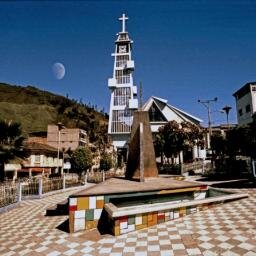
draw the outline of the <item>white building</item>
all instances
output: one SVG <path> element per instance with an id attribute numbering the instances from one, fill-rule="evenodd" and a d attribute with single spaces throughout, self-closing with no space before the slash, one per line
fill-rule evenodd
<path id="1" fill-rule="evenodd" d="M 128 18 L 123 14 L 121 18 L 118 19 L 122 21 L 122 31 L 117 34 L 117 39 L 115 42 L 115 53 L 113 53 L 114 59 L 113 76 L 108 81 L 108 86 L 111 91 L 110 110 L 109 115 L 109 119 L 108 132 L 112 139 L 115 150 L 120 151 L 124 151 L 123 154 L 125 157 L 127 148 L 127 141 L 129 140 L 133 118 L 133 111 L 138 109 L 138 101 L 136 97 L 137 93 L 137 87 L 133 83 L 133 78 L 132 73 L 134 69 L 134 62 L 131 57 L 132 45 L 133 41 L 129 37 L 128 33 L 126 30 L 125 23 Z"/>
<path id="2" fill-rule="evenodd" d="M 118 153 L 119 157 L 121 154 L 122 161 L 126 161 L 128 145 L 133 119 L 133 112 L 138 109 L 137 88 L 133 83 L 133 78 L 132 73 L 134 70 L 134 62 L 131 56 L 132 45 L 133 41 L 130 39 L 125 27 L 125 23 L 128 18 L 123 14 L 121 18 L 118 19 L 122 21 L 122 31 L 117 34 L 117 39 L 115 42 L 115 53 L 113 53 L 114 59 L 113 77 L 108 80 L 108 86 L 111 91 L 108 132 L 111 137 L 114 148 Z M 149 112 L 150 123 L 152 132 L 157 132 L 159 127 L 170 121 L 174 120 L 179 123 L 186 121 L 190 122 L 196 125 L 200 125 L 201 120 L 188 113 L 168 104 L 166 100 L 152 96 L 145 104 L 142 109 Z M 196 151 L 194 155 L 200 155 Z"/>
<path id="3" fill-rule="evenodd" d="M 177 123 L 186 122 L 184 121 L 189 122 L 196 125 L 201 125 L 199 124 L 203 121 L 202 120 L 186 112 L 171 105 L 169 105 L 167 100 L 153 96 L 149 98 L 149 99 L 144 105 L 142 110 L 150 112 L 149 113 L 149 118 L 152 132 L 158 132 L 158 128 L 170 121 L 176 121 Z"/>
<path id="4" fill-rule="evenodd" d="M 167 123 L 167 122 L 172 121 L 176 121 L 177 123 L 188 122 L 189 122 L 199 127 L 202 120 L 178 108 L 168 104 L 168 101 L 164 99 L 153 96 L 148 99 L 148 101 L 144 104 L 143 109 L 144 111 L 148 111 L 149 115 L 150 124 L 152 133 L 157 133 L 159 128 Z M 206 153 L 205 149 L 202 149 L 196 146 L 194 146 L 192 154 L 192 159 L 199 158 L 204 158 L 206 157 Z"/>
<path id="5" fill-rule="evenodd" d="M 251 82 L 247 83 L 241 88 L 232 95 L 236 98 L 236 103 L 237 115 L 238 125 L 245 125 L 252 122 L 253 121 L 252 116 L 256 111 L 256 82 Z"/>

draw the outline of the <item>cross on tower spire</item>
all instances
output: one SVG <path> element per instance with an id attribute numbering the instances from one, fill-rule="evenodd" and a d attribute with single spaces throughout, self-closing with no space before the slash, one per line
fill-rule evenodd
<path id="1" fill-rule="evenodd" d="M 122 14 L 122 17 L 119 18 L 120 21 L 122 21 L 122 32 L 125 32 L 125 21 L 129 19 L 127 18 L 129 17 L 125 16 L 125 14 Z"/>

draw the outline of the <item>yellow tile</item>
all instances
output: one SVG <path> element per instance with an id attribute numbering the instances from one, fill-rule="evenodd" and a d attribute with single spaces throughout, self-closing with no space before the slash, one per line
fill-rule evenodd
<path id="1" fill-rule="evenodd" d="M 89 198 L 87 197 L 80 197 L 78 198 L 77 199 L 77 210 L 85 210 L 89 209 Z"/>
<path id="2" fill-rule="evenodd" d="M 147 217 L 148 217 L 148 222 L 153 220 L 153 214 L 151 213 L 149 213 Z"/>
<path id="3" fill-rule="evenodd" d="M 190 188 L 184 188 L 178 189 L 166 190 L 162 190 L 157 193 L 159 194 L 168 194 L 177 193 L 188 192 L 193 191 L 197 191 L 201 190 L 200 187 L 194 187 Z"/>
<path id="4" fill-rule="evenodd" d="M 148 220 L 148 218 L 146 214 L 143 214 L 142 217 L 142 222 L 143 224 L 147 224 Z"/>
<path id="5" fill-rule="evenodd" d="M 97 227 L 98 223 L 98 221 L 86 221 L 86 230 L 92 229 Z"/>
<path id="6" fill-rule="evenodd" d="M 74 212 L 69 212 L 69 231 L 70 233 L 74 233 Z"/>
<path id="7" fill-rule="evenodd" d="M 118 225 L 119 226 L 115 226 L 114 229 L 114 235 L 116 236 L 120 235 L 120 226 Z"/>
<path id="8" fill-rule="evenodd" d="M 116 226 L 120 225 L 120 220 L 119 219 L 115 219 L 114 222 L 115 222 L 114 225 Z"/>
<path id="9" fill-rule="evenodd" d="M 104 200 L 97 200 L 96 203 L 96 208 L 98 209 L 102 209 L 104 206 Z"/>
<path id="10" fill-rule="evenodd" d="M 143 228 L 147 228 L 149 226 L 146 224 L 142 224 L 140 225 L 136 225 L 136 230 L 143 229 Z"/>
<path id="11" fill-rule="evenodd" d="M 153 221 L 157 222 L 157 213 L 155 213 L 157 212 L 153 213 Z"/>
<path id="12" fill-rule="evenodd" d="M 183 207 L 179 209 L 180 214 L 186 214 L 186 209 L 187 208 Z"/>

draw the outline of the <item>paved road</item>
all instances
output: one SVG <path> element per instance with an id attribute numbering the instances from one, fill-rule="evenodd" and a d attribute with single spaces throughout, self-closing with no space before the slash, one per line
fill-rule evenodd
<path id="1" fill-rule="evenodd" d="M 22 202 L 21 206 L 4 213 L 0 214 L 0 256 L 15 255 L 46 255 L 50 256 L 65 255 L 99 255 L 103 256 L 154 255 L 201 255 L 210 256 L 214 255 L 235 256 L 243 255 L 250 256 L 256 256 L 256 188 L 238 190 L 249 193 L 249 198 L 224 204 L 208 210 L 187 216 L 183 218 L 157 225 L 157 226 L 123 235 L 116 237 L 109 235 L 99 236 L 96 231 L 90 233 L 80 232 L 73 234 L 66 233 L 57 228 L 62 223 L 67 219 L 67 216 L 45 216 L 45 210 L 49 207 L 63 200 L 74 191 L 59 194 L 46 197 L 42 199 L 32 200 Z"/>

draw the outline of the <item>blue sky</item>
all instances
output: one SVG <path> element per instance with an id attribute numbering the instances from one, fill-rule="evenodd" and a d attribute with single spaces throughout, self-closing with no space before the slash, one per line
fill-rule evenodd
<path id="1" fill-rule="evenodd" d="M 167 99 L 170 104 L 182 109 L 204 120 L 204 124 L 207 125 L 207 111 L 197 100 L 211 99 L 218 96 L 218 102 L 212 106 L 213 125 L 225 122 L 225 115 L 218 112 L 225 104 L 232 106 L 230 117 L 231 122 L 236 122 L 235 103 L 232 94 L 247 82 L 256 80 L 256 1 L 243 0 L 238 1 L 139 1 L 0 1 L 0 29 L 1 33 L 0 44 L 0 81 L 12 84 L 23 85 L 33 85 L 42 89 L 64 95 L 68 94 L 70 98 L 81 99 L 86 103 L 91 103 L 108 112 L 110 93 L 107 87 L 107 79 L 112 76 L 114 43 L 116 33 L 122 29 L 118 17 L 125 12 L 129 18 L 127 25 L 130 37 L 134 40 L 133 53 L 136 68 L 134 74 L 134 79 L 137 86 L 141 80 L 143 87 L 143 99 L 145 100 L 152 95 Z M 53 75 L 52 66 L 56 62 L 64 63 L 66 70 L 65 78 L 58 80 Z"/>

